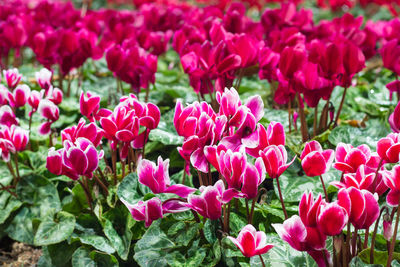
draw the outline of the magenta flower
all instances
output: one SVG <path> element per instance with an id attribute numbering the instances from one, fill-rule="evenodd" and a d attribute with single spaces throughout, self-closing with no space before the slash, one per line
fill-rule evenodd
<path id="1" fill-rule="evenodd" d="M 59 108 L 52 102 L 49 100 L 45 99 L 41 101 L 38 108 L 38 111 L 42 117 L 46 119 L 47 121 L 41 124 L 40 128 L 39 129 L 39 133 L 43 135 L 50 133 L 51 129 L 51 124 L 58 120 L 59 118 Z"/>
<path id="2" fill-rule="evenodd" d="M 3 161 L 8 162 L 10 159 L 10 155 L 11 153 L 15 153 L 15 148 L 11 141 L 7 139 L 1 138 L 0 139 L 0 155 Z"/>
<path id="3" fill-rule="evenodd" d="M 133 218 L 137 221 L 145 221 L 145 226 L 148 227 L 151 225 L 154 220 L 159 220 L 157 219 L 163 218 L 163 213 L 162 204 L 161 200 L 155 197 L 151 199 L 144 202 L 140 200 L 137 204 L 133 205 L 129 204 L 129 203 L 122 199 L 121 200 L 123 203 L 129 210 Z"/>
<path id="4" fill-rule="evenodd" d="M 399 162 L 400 158 L 400 141 L 399 134 L 394 133 L 390 133 L 388 136 L 380 139 L 377 144 L 377 152 L 381 158 L 382 159 L 387 163 L 395 163 Z"/>
<path id="5" fill-rule="evenodd" d="M 328 171 L 333 161 L 334 157 L 334 150 L 330 149 L 324 151 L 318 141 L 313 141 L 306 143 L 305 147 L 300 157 L 302 161 L 301 163 L 304 171 L 306 175 L 311 177 L 316 176 L 320 176 Z"/>
<path id="6" fill-rule="evenodd" d="M 150 161 L 145 159 L 140 160 L 137 167 L 138 178 L 140 183 L 149 187 L 153 193 L 157 194 L 162 193 L 172 193 L 184 198 L 193 193 L 197 190 L 195 188 L 191 188 L 181 184 L 170 185 L 170 179 L 168 171 L 169 159 L 166 159 L 164 162 L 159 155 L 157 165 Z"/>
<path id="7" fill-rule="evenodd" d="M 317 198 L 314 201 L 314 197 L 312 192 L 308 192 L 310 193 L 305 193 L 303 194 L 299 204 L 299 215 L 301 219 L 305 226 L 310 227 L 316 227 L 317 225 L 317 217 L 320 206 L 324 204 L 321 194 L 318 194 Z"/>
<path id="8" fill-rule="evenodd" d="M 68 140 L 72 142 L 75 142 L 78 138 L 82 137 L 87 139 L 92 142 L 95 147 L 97 147 L 100 143 L 103 136 L 103 130 L 96 125 L 96 124 L 92 122 L 93 123 L 86 124 L 84 119 L 82 117 L 79 121 L 78 125 L 69 127 L 62 130 L 61 135 L 62 143 L 66 140 Z"/>
<path id="9" fill-rule="evenodd" d="M 81 94 L 79 104 L 80 102 L 80 111 L 83 116 L 87 117 L 90 121 L 94 122 L 94 117 L 97 113 L 100 107 L 100 96 L 94 95 L 93 93 L 89 92 L 86 93 L 86 95 L 83 91 Z"/>
<path id="10" fill-rule="evenodd" d="M 294 162 L 295 158 L 296 157 L 293 158 L 291 162 L 287 163 L 287 152 L 284 146 L 282 145 L 270 145 L 262 151 L 261 150 L 259 155 L 262 159 L 267 173 L 269 174 L 270 178 L 277 178 Z"/>
<path id="11" fill-rule="evenodd" d="M 394 111 L 389 117 L 389 123 L 393 132 L 398 133 L 400 132 L 400 101 L 396 106 L 395 110 Z M 400 89 L 400 86 L 399 87 Z"/>
<path id="12" fill-rule="evenodd" d="M 239 249 L 245 257 L 252 257 L 257 255 L 261 255 L 268 252 L 274 245 L 266 243 L 266 234 L 261 231 L 256 231 L 253 225 L 249 224 L 242 228 L 237 238 L 230 236 L 226 237 L 233 242 Z"/>
<path id="13" fill-rule="evenodd" d="M 16 87 L 13 92 L 8 92 L 8 100 L 11 107 L 16 107 L 14 108 L 22 107 L 27 103 L 30 96 L 30 89 L 27 85 L 23 84 Z"/>
<path id="14" fill-rule="evenodd" d="M 33 116 L 31 115 L 36 112 L 41 101 L 43 97 L 43 90 L 42 92 L 36 91 L 31 91 L 31 93 L 28 99 L 28 104 L 32 107 L 32 111 L 30 112 L 29 116 Z"/>
<path id="15" fill-rule="evenodd" d="M 253 165 L 249 163 L 246 164 L 246 168 L 244 174 L 243 185 L 241 190 L 247 199 L 253 199 L 257 197 L 259 185 L 264 181 L 265 177 L 265 168 L 263 163 L 262 162 L 261 158 L 257 158 L 259 159 L 256 159 L 255 165 Z"/>
<path id="16" fill-rule="evenodd" d="M 318 212 L 317 223 L 319 230 L 324 234 L 330 236 L 334 236 L 340 234 L 346 225 L 348 221 L 348 215 L 346 210 L 335 202 L 331 203 L 327 203 L 321 206 Z"/>
<path id="17" fill-rule="evenodd" d="M 339 143 L 336 149 L 336 161 L 333 165 L 333 167 L 340 171 L 354 173 L 355 173 L 360 165 L 367 164 L 371 157 L 371 153 L 370 148 L 366 145 L 361 145 L 356 148 L 349 144 Z"/>
<path id="18" fill-rule="evenodd" d="M 47 167 L 49 171 L 57 175 L 63 174 L 74 180 L 78 180 L 80 176 L 85 176 L 92 179 L 93 173 L 97 168 L 99 161 L 104 155 L 103 151 L 98 152 L 91 142 L 85 138 L 81 137 L 76 139 L 74 143 L 67 140 L 63 143 L 64 147 L 56 151 L 53 147 L 50 149 L 48 154 L 46 167 Z"/>
<path id="19" fill-rule="evenodd" d="M 340 189 L 338 193 L 338 198 L 337 203 L 346 210 L 349 217 L 349 221 L 358 229 L 368 229 L 375 221 L 379 215 L 379 205 L 377 201 L 372 193 L 366 190 L 360 190 L 353 187 L 346 189 Z"/>
<path id="20" fill-rule="evenodd" d="M 283 224 L 272 224 L 275 230 L 281 238 L 283 240 L 289 244 L 290 246 L 299 251 L 306 251 L 314 249 L 321 249 L 325 248 L 326 236 L 321 233 L 319 233 L 318 229 L 311 227 L 306 227 L 298 215 L 293 215 L 292 217 L 284 221 Z"/>
<path id="21" fill-rule="evenodd" d="M 13 151 L 21 151 L 25 150 L 27 143 L 28 145 L 29 139 L 29 131 L 25 130 L 19 126 L 13 125 L 11 127 L 5 126 L 3 125 L 0 130 L 0 138 L 5 139 L 10 141 L 14 148 Z"/>
<path id="22" fill-rule="evenodd" d="M 259 152 L 263 150 L 267 147 L 271 145 L 275 145 L 277 146 L 281 145 L 285 146 L 285 133 L 284 128 L 282 124 L 278 122 L 272 121 L 268 126 L 266 130 L 263 125 L 259 124 L 258 124 L 257 128 L 258 142 L 256 147 L 254 148 L 246 148 L 246 152 L 250 155 L 254 157 L 258 157 L 259 156 Z"/>
<path id="23" fill-rule="evenodd" d="M 201 186 L 200 189 L 201 195 L 196 195 L 192 194 L 188 196 L 188 200 L 187 207 L 196 211 L 202 216 L 210 219 L 215 220 L 221 217 L 222 208 L 222 204 L 228 203 L 231 199 L 239 194 L 238 190 L 232 189 L 225 190 L 225 187 L 223 181 L 219 180 L 212 186 Z"/>
<path id="24" fill-rule="evenodd" d="M 55 104 L 55 105 L 59 105 L 62 102 L 63 98 L 63 93 L 59 88 L 55 88 L 51 86 L 47 91 L 46 97 L 48 97 L 46 98 Z"/>
<path id="25" fill-rule="evenodd" d="M 140 201 L 134 205 L 129 203 L 123 199 L 120 199 L 123 204 L 127 207 L 131 214 L 133 218 L 138 221 L 145 221 L 145 226 L 148 227 L 152 224 L 153 221 L 162 218 L 164 214 L 171 213 L 177 213 L 182 212 L 188 210 L 188 209 L 184 203 L 180 201 L 172 199 L 161 202 L 161 200 L 156 197 L 146 201 Z"/>
<path id="26" fill-rule="evenodd" d="M 52 72 L 49 70 L 45 68 L 42 68 L 40 71 L 35 73 L 35 77 L 37 82 L 41 88 L 45 90 L 47 93 L 47 91 L 51 86 Z"/>
<path id="27" fill-rule="evenodd" d="M 12 125 L 18 125 L 18 120 L 15 115 L 10 106 L 6 105 L 0 107 L 0 125 L 4 125 L 9 127 Z"/>
<path id="28" fill-rule="evenodd" d="M 174 125 L 176 130 L 179 135 L 184 137 L 184 141 L 182 147 L 178 147 L 178 151 L 183 158 L 188 161 L 197 169 L 205 173 L 208 172 L 208 162 L 204 153 L 204 147 L 216 144 L 220 139 L 225 128 L 227 120 L 226 116 L 217 116 L 210 105 L 205 102 L 200 103 L 196 102 L 186 107 L 183 107 L 182 103 L 178 100 L 176 105 L 174 117 Z"/>
<path id="29" fill-rule="evenodd" d="M 383 179 L 386 185 L 390 190 L 386 197 L 386 201 L 389 205 L 393 207 L 397 207 L 399 203 L 400 199 L 400 166 L 396 164 L 391 171 L 382 171 Z"/>
<path id="30" fill-rule="evenodd" d="M 19 74 L 19 72 L 17 68 L 12 68 L 14 69 L 3 70 L 3 74 L 6 82 L 8 86 L 10 89 L 14 89 L 20 81 L 22 77 L 22 74 Z"/>

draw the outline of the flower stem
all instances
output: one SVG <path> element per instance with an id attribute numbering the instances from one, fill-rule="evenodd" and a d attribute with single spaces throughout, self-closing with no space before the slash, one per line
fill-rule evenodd
<path id="1" fill-rule="evenodd" d="M 374 192 L 376 191 L 377 181 L 379 171 L 383 163 L 383 159 L 380 159 L 378 166 L 375 173 L 373 184 L 372 189 L 373 187 Z"/>
<path id="2" fill-rule="evenodd" d="M 304 142 L 308 140 L 308 133 L 307 124 L 304 111 L 304 108 L 301 97 L 299 93 L 297 93 L 297 97 L 298 103 L 299 112 L 301 123 L 301 127 L 302 141 Z"/>
<path id="3" fill-rule="evenodd" d="M 314 115 L 313 130 L 313 136 L 314 138 L 317 134 L 317 128 L 318 112 L 318 104 L 314 109 Z"/>
<path id="4" fill-rule="evenodd" d="M 4 190 L 6 191 L 12 195 L 16 198 L 18 198 L 17 194 L 11 191 L 10 188 L 14 187 L 12 186 L 4 186 L 1 182 L 0 184 L 0 190 Z"/>
<path id="5" fill-rule="evenodd" d="M 109 193 L 108 189 L 97 175 L 94 175 L 95 178 L 97 183 L 99 184 L 105 193 L 106 198 L 109 194 Z"/>
<path id="6" fill-rule="evenodd" d="M 385 209 L 382 209 L 375 223 L 375 225 L 373 233 L 371 240 L 370 257 L 370 264 L 373 264 L 374 262 L 374 254 L 375 242 L 378 229 L 379 222 L 382 214 L 384 210 Z"/>
<path id="7" fill-rule="evenodd" d="M 347 87 L 345 87 L 344 90 L 341 101 L 339 107 L 339 109 L 338 109 L 334 123 L 334 127 L 336 127 L 338 122 L 341 111 L 343 107 L 344 102 L 347 90 Z"/>
<path id="8" fill-rule="evenodd" d="M 352 236 L 352 256 L 354 257 L 356 254 L 357 239 L 358 235 L 358 230 L 356 227 L 355 229 Z"/>
<path id="9" fill-rule="evenodd" d="M 85 193 L 86 198 L 90 209 L 93 213 L 92 198 L 88 189 L 84 183 L 79 179 L 78 180 L 78 181 L 82 187 Z M 84 177 L 81 178 L 84 179 Z"/>
<path id="10" fill-rule="evenodd" d="M 326 190 L 325 183 L 324 183 L 322 175 L 320 175 L 320 179 L 323 189 L 325 196 L 326 203 L 327 202 L 329 202 L 328 195 Z"/>
<path id="11" fill-rule="evenodd" d="M 288 215 L 286 210 L 285 205 L 284 203 L 282 194 L 279 181 L 279 177 L 276 178 L 278 190 L 279 196 L 283 211 L 285 218 L 285 220 L 288 219 Z"/>
<path id="12" fill-rule="evenodd" d="M 291 131 L 292 127 L 291 112 L 291 100 L 289 97 L 288 104 L 288 116 L 289 130 L 289 134 Z"/>
<path id="13" fill-rule="evenodd" d="M 262 266 L 265 267 L 265 264 L 263 259 L 260 253 L 259 256 Z"/>
<path id="14" fill-rule="evenodd" d="M 18 164 L 18 156 L 16 152 L 14 155 L 14 160 L 16 172 L 16 178 L 15 185 L 18 184 L 18 183 L 20 179 L 19 169 Z"/>
<path id="15" fill-rule="evenodd" d="M 389 267 L 391 266 L 391 262 L 393 258 L 393 254 L 396 240 L 398 230 L 398 226 L 400 217 L 400 200 L 397 209 L 396 221 L 394 230 L 391 243 L 390 246 L 389 254 L 387 264 L 386 266 Z"/>

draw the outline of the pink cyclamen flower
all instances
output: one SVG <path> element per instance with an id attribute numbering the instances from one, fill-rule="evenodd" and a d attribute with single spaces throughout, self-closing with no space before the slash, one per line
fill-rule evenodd
<path id="1" fill-rule="evenodd" d="M 47 167 L 49 171 L 57 175 L 63 174 L 74 180 L 78 180 L 80 176 L 85 176 L 92 179 L 93 173 L 97 168 L 99 161 L 104 155 L 103 151 L 98 152 L 91 142 L 87 139 L 81 137 L 76 139 L 74 143 L 68 140 L 64 141 L 64 147 L 56 151 L 53 147 L 50 149 L 48 154 L 46 167 Z"/>
<path id="2" fill-rule="evenodd" d="M 246 148 L 246 152 L 250 155 L 254 157 L 258 157 L 259 156 L 259 152 L 263 150 L 267 147 L 271 145 L 275 145 L 277 146 L 281 145 L 285 146 L 285 133 L 283 125 L 279 122 L 271 121 L 266 130 L 263 125 L 259 124 L 258 123 L 257 129 L 258 141 L 258 145 L 254 148 Z"/>
<path id="3" fill-rule="evenodd" d="M 19 72 L 17 68 L 12 68 L 14 69 L 3 70 L 3 74 L 6 82 L 8 86 L 10 89 L 14 89 L 20 81 L 22 77 L 22 74 L 19 74 Z"/>
<path id="4" fill-rule="evenodd" d="M 334 236 L 340 234 L 348 221 L 348 215 L 346 210 L 335 202 L 327 203 L 321 206 L 318 212 L 317 223 L 319 230 L 324 234 L 330 236 Z"/>
<path id="5" fill-rule="evenodd" d="M 0 138 L 0 155 L 3 161 L 8 162 L 10 159 L 10 155 L 11 153 L 15 153 L 15 148 L 11 141 L 7 139 L 3 138 Z"/>
<path id="6" fill-rule="evenodd" d="M 25 150 L 27 143 L 28 145 L 29 139 L 29 131 L 26 130 L 20 127 L 15 125 L 11 125 L 11 127 L 5 126 L 3 125 L 0 130 L 0 138 L 6 139 L 10 141 L 12 144 L 14 148 L 13 150 L 18 151 L 16 152 Z"/>
<path id="7" fill-rule="evenodd" d="M 95 147 L 97 147 L 100 143 L 103 136 L 103 130 L 96 125 L 94 122 L 87 124 L 86 123 L 83 117 L 79 121 L 78 125 L 69 127 L 62 130 L 61 135 L 62 143 L 66 140 L 68 140 L 72 142 L 75 142 L 77 138 L 82 137 L 83 137 L 87 139 L 92 142 Z"/>
<path id="8" fill-rule="evenodd" d="M 143 202 L 144 201 L 139 201 L 137 204 L 133 205 L 129 204 L 129 203 L 122 199 L 121 200 L 124 204 L 129 210 L 133 218 L 134 219 L 138 221 L 145 221 L 145 226 L 148 227 L 151 225 L 154 220 L 157 220 L 164 217 L 163 216 L 162 203 L 160 199 L 159 199 L 155 197 L 151 199 Z"/>
<path id="9" fill-rule="evenodd" d="M 59 105 L 62 102 L 63 98 L 63 92 L 59 88 L 55 88 L 51 86 L 47 91 L 46 95 L 47 99 L 54 103 L 55 105 Z"/>
<path id="10" fill-rule="evenodd" d="M 31 93 L 28 99 L 28 103 L 32 108 L 32 110 L 29 115 L 32 116 L 33 113 L 37 111 L 39 105 L 41 100 L 42 100 L 43 96 L 43 90 L 42 92 L 36 91 L 31 91 Z"/>
<path id="11" fill-rule="evenodd" d="M 386 200 L 387 204 L 393 207 L 397 207 L 399 203 L 400 199 L 400 166 L 396 164 L 391 171 L 383 171 L 382 174 L 384 182 L 389 188 L 390 190 L 386 197 Z"/>
<path id="12" fill-rule="evenodd" d="M 314 176 L 320 176 L 328 171 L 333 161 L 334 157 L 334 150 L 330 149 L 324 151 L 318 141 L 313 141 L 306 143 L 305 147 L 300 157 L 302 162 L 301 163 L 304 171 L 306 175 L 311 177 Z"/>
<path id="13" fill-rule="evenodd" d="M 83 116 L 87 117 L 90 121 L 94 121 L 94 117 L 97 113 L 100 107 L 100 102 L 101 98 L 93 93 L 88 91 L 86 94 L 82 91 L 80 98 L 80 111 Z"/>
<path id="14" fill-rule="evenodd" d="M 237 238 L 230 236 L 226 237 L 230 240 L 236 245 L 245 257 L 252 257 L 257 255 L 261 255 L 268 252 L 274 245 L 266 243 L 266 234 L 261 231 L 257 231 L 252 224 L 247 224 L 240 232 Z"/>
<path id="15" fill-rule="evenodd" d="M 369 161 L 371 157 L 371 153 L 370 148 L 366 145 L 361 145 L 355 148 L 351 144 L 338 143 L 336 150 L 336 161 L 333 165 L 333 167 L 340 171 L 347 173 L 347 172 L 354 173 L 356 172 L 359 166 L 365 164 Z"/>
<path id="16" fill-rule="evenodd" d="M 0 125 L 4 125 L 9 127 L 12 125 L 18 125 L 18 120 L 15 115 L 10 106 L 6 105 L 0 107 Z"/>
<path id="17" fill-rule="evenodd" d="M 225 190 L 224 184 L 222 180 L 218 180 L 213 186 L 201 186 L 200 189 L 201 195 L 196 195 L 192 194 L 188 196 L 188 200 L 187 207 L 196 211 L 202 216 L 210 219 L 215 220 L 221 217 L 222 208 L 222 204 L 228 203 L 231 199 L 239 194 L 238 190 L 232 189 Z"/>
<path id="18" fill-rule="evenodd" d="M 43 123 L 42 124 L 39 129 L 39 133 L 43 135 L 50 133 L 51 129 L 51 124 L 58 120 L 59 118 L 59 108 L 52 102 L 49 100 L 45 99 L 41 101 L 40 101 L 38 109 L 38 111 L 42 117 L 46 119 L 47 121 Z"/>
<path id="19" fill-rule="evenodd" d="M 170 185 L 170 179 L 168 171 L 169 163 L 169 158 L 164 161 L 162 159 L 159 155 L 157 165 L 149 160 L 143 159 L 140 160 L 137 167 L 138 179 L 140 183 L 149 187 L 153 193 L 157 194 L 162 193 L 172 193 L 184 198 L 186 198 L 190 194 L 196 191 L 195 187 L 194 189 L 181 184 Z"/>
<path id="20" fill-rule="evenodd" d="M 377 144 L 377 152 L 381 158 L 382 159 L 387 163 L 395 163 L 399 162 L 400 158 L 400 134 L 396 133 L 392 133 L 385 137 L 380 139 Z"/>
<path id="21" fill-rule="evenodd" d="M 400 101 L 396 106 L 395 110 L 394 111 L 389 117 L 389 123 L 391 128 L 393 132 L 398 133 L 400 132 Z M 400 89 L 400 86 L 399 87 Z"/>
<path id="22" fill-rule="evenodd" d="M 52 72 L 49 70 L 45 68 L 42 68 L 40 71 L 35 73 L 35 76 L 36 80 L 40 87 L 46 91 L 51 87 Z"/>
<path id="23" fill-rule="evenodd" d="M 261 153 L 258 155 L 262 158 L 267 173 L 269 174 L 270 178 L 277 178 L 294 162 L 295 158 L 295 156 L 288 164 L 287 161 L 287 152 L 284 146 L 282 145 L 271 145 L 266 148 L 262 151 L 258 152 Z"/>
<path id="24" fill-rule="evenodd" d="M 337 203 L 346 210 L 349 217 L 349 221 L 358 229 L 367 229 L 375 222 L 379 215 L 379 205 L 376 198 L 372 193 L 366 190 L 360 190 L 354 187 L 351 187 L 347 189 L 340 189 L 338 193 L 338 198 Z"/>
<path id="25" fill-rule="evenodd" d="M 392 222 L 388 220 L 387 221 L 384 217 L 383 224 L 383 235 L 386 240 L 389 241 L 392 239 L 393 235 L 393 231 Z"/>
<path id="26" fill-rule="evenodd" d="M 13 92 L 8 92 L 8 98 L 10 106 L 15 107 L 15 108 L 22 107 L 27 103 L 31 93 L 30 89 L 27 85 L 23 84 L 16 87 Z"/>
<path id="27" fill-rule="evenodd" d="M 162 202 L 159 198 L 155 197 L 149 200 L 145 201 L 140 201 L 133 205 L 129 203 L 124 199 L 120 199 L 123 204 L 127 207 L 131 214 L 133 218 L 138 221 L 145 221 L 145 226 L 148 227 L 152 224 L 152 222 L 161 218 L 168 213 L 177 213 L 182 212 L 188 210 L 188 209 L 184 203 L 180 201 L 172 199 Z"/>

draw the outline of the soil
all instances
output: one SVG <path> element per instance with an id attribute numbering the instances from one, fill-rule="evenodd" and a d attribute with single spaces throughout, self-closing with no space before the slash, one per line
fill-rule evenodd
<path id="1" fill-rule="evenodd" d="M 36 266 L 37 263 L 42 253 L 41 248 L 35 248 L 31 246 L 21 243 L 12 241 L 12 240 L 7 238 L 3 238 L 0 243 L 0 267 L 21 267 Z"/>

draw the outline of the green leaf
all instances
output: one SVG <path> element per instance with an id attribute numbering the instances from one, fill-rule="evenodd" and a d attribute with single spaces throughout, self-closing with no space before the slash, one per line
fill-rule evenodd
<path id="1" fill-rule="evenodd" d="M 104 228 L 104 233 L 110 241 L 112 245 L 115 249 L 120 257 L 124 260 L 126 260 L 128 256 L 132 234 L 129 229 L 126 229 L 126 231 L 124 235 L 120 236 L 113 226 L 113 224 L 107 219 L 105 219 Z"/>
<path id="2" fill-rule="evenodd" d="M 38 246 L 42 246 L 46 245 L 55 244 L 65 240 L 70 237 L 74 229 L 75 225 L 75 218 L 73 215 L 63 211 L 62 211 L 57 214 L 57 221 L 45 221 L 41 222 L 37 231 L 34 238 L 34 244 Z"/>
<path id="3" fill-rule="evenodd" d="M 153 141 L 157 141 L 163 144 L 168 145 L 181 145 L 183 142 L 183 137 L 180 136 L 175 133 L 166 131 L 158 128 L 153 130 L 152 130 L 149 135 L 149 139 Z"/>
<path id="4" fill-rule="evenodd" d="M 117 267 L 119 266 L 118 261 L 113 255 L 106 254 L 96 251 L 92 251 L 90 254 L 91 259 L 93 259 L 98 267 Z"/>
<path id="5" fill-rule="evenodd" d="M 33 245 L 34 234 L 32 224 L 32 219 L 34 218 L 34 214 L 26 207 L 21 208 L 19 211 L 5 230 L 5 231 L 9 236 L 11 238 L 19 242 L 25 243 L 28 244 Z"/>
<path id="6" fill-rule="evenodd" d="M 125 177 L 119 185 L 117 190 L 117 194 L 119 198 L 122 198 L 128 202 L 133 204 L 141 200 L 142 196 L 138 192 L 138 177 L 136 173 L 131 173 Z"/>
<path id="7" fill-rule="evenodd" d="M 49 215 L 51 216 L 57 212 L 61 210 L 61 205 L 57 189 L 48 179 L 40 175 L 32 174 L 22 177 L 17 186 L 16 190 L 20 200 L 26 203 L 33 205 L 32 209 L 33 213 L 38 215 L 38 217 L 43 217 Z"/>
<path id="8" fill-rule="evenodd" d="M 388 258 L 388 252 L 386 251 L 380 251 L 374 250 L 374 263 L 379 264 L 386 265 Z M 365 263 L 370 263 L 370 248 L 368 248 L 363 250 L 358 254 L 358 257 Z M 394 252 L 393 255 L 393 260 L 400 260 L 400 253 Z"/>
<path id="9" fill-rule="evenodd" d="M 72 265 L 72 267 L 96 267 L 96 263 L 90 258 L 90 251 L 87 249 L 83 247 L 80 247 L 73 253 L 71 261 Z"/>
<path id="10" fill-rule="evenodd" d="M 0 195 L 0 224 L 4 223 L 11 213 L 18 209 L 22 204 L 22 202 L 17 199 L 9 193 L 7 191 L 3 191 Z"/>
<path id="11" fill-rule="evenodd" d="M 140 266 L 158 267 L 167 266 L 166 256 L 168 253 L 168 249 L 174 248 L 176 246 L 174 242 L 169 239 L 165 233 L 161 231 L 160 226 L 160 220 L 154 222 L 148 229 L 141 239 L 137 242 L 134 249 L 135 253 L 134 258 Z"/>
<path id="12" fill-rule="evenodd" d="M 365 263 L 357 256 L 355 257 L 350 261 L 349 266 L 352 267 L 382 267 L 382 265 L 378 264 L 369 264 Z"/>
<path id="13" fill-rule="evenodd" d="M 66 241 L 64 241 L 59 243 L 47 246 L 48 256 L 50 258 L 51 264 L 46 266 L 66 266 L 64 267 L 70 266 L 70 261 L 74 252 L 81 245 L 77 242 L 75 242 L 70 244 Z"/>
<path id="14" fill-rule="evenodd" d="M 75 234 L 74 233 L 73 237 L 79 239 L 82 244 L 84 244 L 92 246 L 96 249 L 100 251 L 104 252 L 108 254 L 113 254 L 115 251 L 110 242 L 105 238 L 101 236 L 94 234 L 90 234 L 85 233 L 77 235 Z"/>

